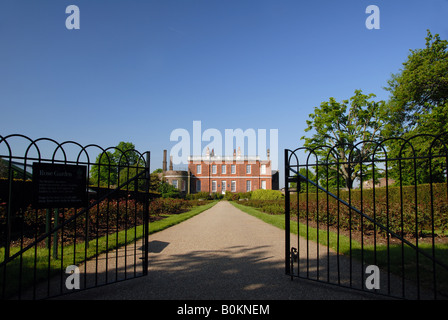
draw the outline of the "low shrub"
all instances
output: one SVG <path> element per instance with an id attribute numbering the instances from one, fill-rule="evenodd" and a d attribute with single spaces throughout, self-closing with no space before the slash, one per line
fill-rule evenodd
<path id="1" fill-rule="evenodd" d="M 277 190 L 271 190 L 259 189 L 251 192 L 251 196 L 250 199 L 253 200 L 279 200 L 284 198 L 284 196 L 281 191 Z"/>
<path id="2" fill-rule="evenodd" d="M 124 229 L 136 225 L 142 225 L 145 211 L 145 205 L 141 202 L 131 199 L 124 198 L 116 200 L 105 200 L 100 202 L 68 224 L 64 225 L 62 230 L 64 234 L 64 241 L 69 241 L 73 238 L 75 234 L 80 235 L 85 233 L 87 226 L 89 234 L 97 235 L 107 232 Z M 36 234 L 44 234 L 47 222 L 47 209 L 33 209 L 30 205 L 28 208 L 18 211 L 14 216 L 14 222 L 11 236 L 12 240 L 21 236 L 29 238 L 34 238 Z M 151 220 L 164 218 L 164 215 L 173 215 L 183 213 L 190 210 L 194 207 L 207 204 L 209 200 L 194 200 L 178 199 L 158 198 L 149 201 L 149 216 Z M 82 209 L 64 208 L 65 209 L 52 210 L 48 211 L 53 227 L 57 216 L 58 224 L 61 224 L 75 216 Z M 0 225 L 2 233 L 4 230 L 4 219 L 0 219 Z M 0 247 L 5 240 L 1 236 L 0 241 Z"/>
<path id="3" fill-rule="evenodd" d="M 375 192 L 375 200 L 371 191 L 363 195 L 362 201 L 359 193 L 345 201 L 351 203 L 352 207 L 356 208 L 369 217 L 375 219 L 376 223 L 381 225 L 398 235 L 407 235 L 413 237 L 431 234 L 433 223 L 436 235 L 447 236 L 448 232 L 448 200 L 446 192 L 446 183 L 441 186 L 433 186 L 432 204 L 428 197 L 428 186 L 419 188 L 417 194 L 417 201 L 415 201 L 415 193 L 408 188 L 402 191 L 400 196 L 397 196 L 397 190 L 393 190 L 393 196 L 387 198 L 385 192 Z M 291 216 L 297 216 L 301 220 L 307 220 L 327 224 L 348 230 L 362 231 L 367 234 L 373 230 L 386 234 L 381 228 L 345 205 L 330 197 L 327 202 L 327 195 L 319 193 L 319 198 L 314 194 L 309 194 L 307 198 L 302 195 L 298 198 L 293 196 L 290 202 Z M 252 198 L 244 204 L 270 214 L 284 214 L 285 200 L 260 200 Z"/>

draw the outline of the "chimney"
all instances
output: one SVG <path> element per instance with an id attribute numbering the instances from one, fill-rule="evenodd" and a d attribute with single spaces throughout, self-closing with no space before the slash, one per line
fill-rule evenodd
<path id="1" fill-rule="evenodd" d="M 167 171 L 167 150 L 164 150 L 163 153 L 163 170 L 164 172 Z"/>
<path id="2" fill-rule="evenodd" d="M 170 156 L 170 163 L 169 170 L 172 171 L 173 169 L 173 156 Z"/>

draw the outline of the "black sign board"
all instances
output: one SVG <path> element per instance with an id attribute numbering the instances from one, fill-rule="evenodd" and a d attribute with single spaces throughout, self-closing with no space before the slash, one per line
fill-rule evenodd
<path id="1" fill-rule="evenodd" d="M 33 208 L 77 208 L 87 206 L 88 201 L 87 194 L 86 176 L 87 166 L 44 163 L 33 163 Z"/>

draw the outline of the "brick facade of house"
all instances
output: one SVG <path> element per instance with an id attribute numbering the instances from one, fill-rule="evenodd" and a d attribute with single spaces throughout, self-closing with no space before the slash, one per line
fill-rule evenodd
<path id="1" fill-rule="evenodd" d="M 163 172 L 160 174 L 160 178 L 179 189 L 183 194 L 203 192 L 224 194 L 227 190 L 234 193 L 246 192 L 261 189 L 278 189 L 278 172 L 272 170 L 268 152 L 268 160 L 260 160 L 259 157 L 252 157 L 242 156 L 240 150 L 231 157 L 224 157 L 216 156 L 208 151 L 205 156 L 191 156 L 188 160 L 188 171 L 173 170 L 172 160 L 170 157 L 170 165 L 168 170 L 167 165 L 167 151 L 164 150 Z"/>
<path id="2" fill-rule="evenodd" d="M 261 160 L 256 157 L 244 157 L 224 158 L 211 156 L 207 157 L 190 157 L 188 167 L 190 174 L 190 193 L 202 192 L 217 193 L 225 193 L 226 191 L 235 192 L 246 192 L 261 189 L 272 189 L 272 173 L 270 160 Z"/>

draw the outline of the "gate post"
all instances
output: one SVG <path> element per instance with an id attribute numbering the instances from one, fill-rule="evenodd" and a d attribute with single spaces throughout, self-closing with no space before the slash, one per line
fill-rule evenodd
<path id="1" fill-rule="evenodd" d="M 291 271 L 290 268 L 290 258 L 291 260 L 290 253 L 290 206 L 289 181 L 289 160 L 288 151 L 286 148 L 284 154 L 285 186 L 285 274 L 289 275 Z"/>

